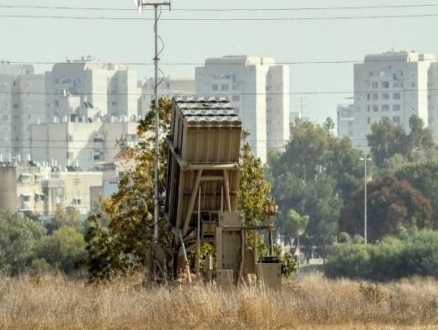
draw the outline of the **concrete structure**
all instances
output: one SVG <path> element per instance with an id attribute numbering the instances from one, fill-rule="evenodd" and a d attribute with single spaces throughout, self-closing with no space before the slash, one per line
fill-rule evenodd
<path id="1" fill-rule="evenodd" d="M 413 115 L 418 115 L 426 124 L 430 124 L 436 142 L 438 137 L 438 89 L 431 87 L 435 78 L 436 59 L 433 54 L 420 54 L 413 52 L 403 52 L 389 52 L 381 54 L 365 56 L 364 63 L 354 65 L 354 105 L 355 109 L 354 120 L 354 130 L 353 145 L 358 148 L 367 151 L 367 142 L 366 135 L 370 133 L 372 123 L 384 120 L 389 120 L 395 124 L 400 125 L 409 133 L 409 118 Z"/>
<path id="2" fill-rule="evenodd" d="M 47 114 L 47 122 L 87 121 L 90 116 L 89 112 L 102 117 L 118 117 L 125 116 L 127 120 L 136 120 L 138 112 L 138 102 L 141 97 L 141 88 L 137 79 L 137 72 L 122 64 L 98 62 L 89 56 L 78 60 L 55 64 L 51 72 L 46 72 L 46 84 L 47 96 L 46 100 Z"/>
<path id="3" fill-rule="evenodd" d="M 265 163 L 268 148 L 282 149 L 289 138 L 289 67 L 280 65 L 276 65 L 274 59 L 267 57 L 235 56 L 226 56 L 219 58 L 207 58 L 204 67 L 196 67 L 196 94 L 224 95 L 229 97 L 232 104 L 239 115 L 242 119 L 243 127 L 250 131 L 249 141 L 254 153 Z"/>
<path id="4" fill-rule="evenodd" d="M 91 192 L 97 188 L 102 189 L 102 172 L 87 172 L 77 171 L 76 168 L 70 167 L 62 171 L 58 167 L 40 166 L 34 162 L 8 163 L 2 162 L 0 167 L 0 208 L 15 213 L 22 213 L 26 212 L 33 213 L 45 216 L 54 216 L 56 209 L 56 205 L 62 204 L 66 207 L 71 207 L 75 208 L 83 215 L 88 214 L 96 201 L 93 200 Z"/>
<path id="5" fill-rule="evenodd" d="M 159 96 L 166 96 L 170 98 L 176 95 L 186 95 L 195 93 L 195 78 L 190 76 L 179 76 L 178 75 L 165 77 L 158 86 L 158 92 Z M 154 100 L 154 94 L 155 78 L 148 78 L 142 87 L 142 96 L 139 105 L 139 115 L 143 116 L 148 113 L 150 109 L 151 101 Z"/>
<path id="6" fill-rule="evenodd" d="M 19 157 L 23 159 L 30 153 L 29 137 L 30 139 L 29 129 L 30 125 L 39 123 L 45 121 L 45 80 L 44 75 L 35 74 L 33 66 L 29 65 L 12 65 L 2 62 L 0 66 L 0 159 L 8 160 L 13 157 Z"/>
<path id="7" fill-rule="evenodd" d="M 100 120 L 93 122 L 79 122 L 53 123 L 41 125 L 33 125 L 31 128 L 31 156 L 34 161 L 42 162 L 48 160 L 53 163 L 63 167 L 68 166 L 78 166 L 84 170 L 90 170 L 101 169 L 103 164 L 113 159 L 124 146 L 133 146 L 137 141 L 137 122 L 128 122 L 113 118 L 113 122 L 101 122 Z M 124 143 L 118 146 L 118 142 Z"/>
<path id="8" fill-rule="evenodd" d="M 339 104 L 337 107 L 337 133 L 338 137 L 342 138 L 343 137 L 348 137 L 351 141 L 354 137 L 354 118 L 355 110 L 354 104 Z"/>

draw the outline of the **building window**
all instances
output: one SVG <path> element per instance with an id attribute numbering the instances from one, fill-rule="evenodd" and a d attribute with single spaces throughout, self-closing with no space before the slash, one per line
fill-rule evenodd
<path id="1" fill-rule="evenodd" d="M 378 94 L 377 93 L 373 93 L 373 100 L 378 100 Z"/>
<path id="2" fill-rule="evenodd" d="M 59 106 L 59 101 L 57 100 L 54 101 L 54 106 L 57 107 Z"/>
<path id="3" fill-rule="evenodd" d="M 227 84 L 221 84 L 221 91 L 228 91 L 229 89 L 229 85 Z"/>
<path id="4" fill-rule="evenodd" d="M 382 100 L 389 100 L 389 94 L 387 93 L 383 93 L 382 96 Z"/>
<path id="5" fill-rule="evenodd" d="M 382 121 L 389 121 L 389 117 L 385 116 L 383 116 L 382 119 Z"/>
<path id="6" fill-rule="evenodd" d="M 371 106 L 369 104 L 367 107 L 367 111 L 370 112 Z"/>
<path id="7" fill-rule="evenodd" d="M 368 92 L 367 97 L 368 102 L 370 99 L 370 94 Z"/>
<path id="8" fill-rule="evenodd" d="M 373 105 L 373 112 L 378 112 L 378 105 Z"/>
<path id="9" fill-rule="evenodd" d="M 372 87 L 373 89 L 377 89 L 378 87 L 378 82 L 372 82 Z"/>
<path id="10" fill-rule="evenodd" d="M 367 123 L 370 124 L 371 120 L 369 116 L 367 119 Z"/>
<path id="11" fill-rule="evenodd" d="M 217 84 L 213 84 L 212 87 L 212 91 L 218 91 L 218 85 Z"/>
<path id="12" fill-rule="evenodd" d="M 386 104 L 387 105 L 382 105 L 382 111 L 384 111 L 385 112 L 390 110 L 390 106 Z"/>
<path id="13" fill-rule="evenodd" d="M 400 117 L 398 116 L 394 116 L 393 119 L 393 123 L 396 124 L 400 124 Z"/>
<path id="14" fill-rule="evenodd" d="M 400 111 L 400 104 L 394 104 L 393 107 L 393 111 Z"/>
<path id="15" fill-rule="evenodd" d="M 390 85 L 388 81 L 383 81 L 382 84 L 382 88 L 389 88 L 389 84 Z"/>
<path id="16" fill-rule="evenodd" d="M 9 119 L 8 115 L 4 115 L 3 118 L 3 120 L 8 120 Z"/>
<path id="17" fill-rule="evenodd" d="M 393 100 L 400 100 L 401 98 L 401 94 L 399 93 L 393 93 Z"/>
<path id="18" fill-rule="evenodd" d="M 14 109 L 18 109 L 18 104 L 16 103 L 14 103 L 13 106 Z"/>
<path id="19" fill-rule="evenodd" d="M 240 96 L 233 96 L 232 99 L 233 102 L 239 102 L 240 100 Z"/>
<path id="20" fill-rule="evenodd" d="M 412 87 L 416 87 L 416 82 L 412 82 Z"/>

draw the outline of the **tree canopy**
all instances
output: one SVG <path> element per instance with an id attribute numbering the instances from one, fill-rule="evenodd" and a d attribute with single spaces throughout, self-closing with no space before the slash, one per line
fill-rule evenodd
<path id="1" fill-rule="evenodd" d="M 368 229 L 367 234 L 370 242 L 376 241 L 387 235 L 396 234 L 402 228 L 432 228 L 432 207 L 430 201 L 421 194 L 421 192 L 415 189 L 406 180 L 400 181 L 393 176 L 389 175 L 377 180 L 367 183 L 367 214 Z M 349 233 L 350 235 L 363 234 L 364 230 L 364 188 L 362 187 L 355 192 L 352 197 L 346 204 L 342 211 L 339 223 L 340 231 Z"/>

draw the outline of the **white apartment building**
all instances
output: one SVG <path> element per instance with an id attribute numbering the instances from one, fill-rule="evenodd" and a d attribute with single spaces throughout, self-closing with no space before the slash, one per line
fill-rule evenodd
<path id="1" fill-rule="evenodd" d="M 163 78 L 158 86 L 158 96 L 166 96 L 170 98 L 176 95 L 190 95 L 195 94 L 195 78 L 191 76 L 173 75 Z M 142 87 L 142 95 L 141 99 L 139 103 L 139 116 L 143 116 L 149 112 L 150 108 L 151 102 L 154 98 L 155 78 L 148 78 Z"/>
<path id="2" fill-rule="evenodd" d="M 30 134 L 29 129 L 30 125 L 40 123 L 45 121 L 45 79 L 43 74 L 35 74 L 33 66 L 29 65 L 11 65 L 4 62 L 0 64 L 0 158 L 7 160 L 12 157 L 19 157 L 24 159 L 30 152 Z"/>
<path id="3" fill-rule="evenodd" d="M 250 132 L 249 141 L 255 154 L 265 164 L 268 149 L 282 149 L 289 138 L 289 67 L 281 65 L 276 65 L 274 59 L 267 57 L 239 56 L 226 56 L 218 58 L 207 58 L 203 67 L 196 67 L 196 94 L 203 94 L 224 95 L 229 97 L 231 102 L 241 117 L 244 128 Z"/>
<path id="4" fill-rule="evenodd" d="M 86 117 L 91 108 L 99 117 L 124 116 L 129 120 L 137 120 L 138 108 L 138 102 L 141 97 L 141 84 L 137 79 L 137 72 L 122 64 L 98 62 L 89 56 L 78 60 L 55 64 L 50 72 L 46 72 L 46 84 L 47 96 L 46 100 L 47 116 L 47 122 L 67 120 Z"/>
<path id="5" fill-rule="evenodd" d="M 354 104 L 338 104 L 337 109 L 337 134 L 339 138 L 347 137 L 353 140 L 354 136 L 354 120 L 355 108 Z"/>
<path id="6" fill-rule="evenodd" d="M 133 146 L 137 141 L 137 122 L 133 121 L 129 122 L 122 117 L 117 118 L 113 117 L 110 122 L 101 122 L 100 120 L 89 122 L 68 122 L 50 123 L 42 125 L 35 125 L 31 126 L 31 140 L 32 160 L 38 162 L 49 161 L 62 166 L 78 166 L 83 170 L 90 170 L 101 169 L 103 164 L 111 160 L 119 153 L 123 146 L 119 145 L 118 141 L 123 141 L 126 146 Z"/>
<path id="7" fill-rule="evenodd" d="M 413 52 L 407 52 L 401 51 L 365 56 L 364 63 L 354 65 L 354 129 L 353 146 L 368 151 L 366 135 L 371 132 L 371 125 L 382 120 L 389 120 L 393 123 L 401 126 L 409 133 L 409 118 L 413 115 L 417 115 L 432 128 L 435 140 L 437 142 L 438 131 L 438 115 L 434 113 L 438 110 L 438 89 L 430 88 L 433 84 L 438 84 L 435 77 L 436 59 L 433 54 L 420 54 Z"/>

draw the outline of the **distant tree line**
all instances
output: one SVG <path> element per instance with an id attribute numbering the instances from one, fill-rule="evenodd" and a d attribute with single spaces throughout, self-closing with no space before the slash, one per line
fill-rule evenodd
<path id="1" fill-rule="evenodd" d="M 13 276 L 28 272 L 35 273 L 51 271 L 60 271 L 67 274 L 75 272 L 86 253 L 83 235 L 85 229 L 84 224 L 81 220 L 78 212 L 74 209 L 65 209 L 60 203 L 57 207 L 55 216 L 52 219 L 45 221 L 39 219 L 38 215 L 30 214 L 25 215 L 13 214 L 9 212 L 0 210 L 0 270 L 5 274 Z"/>
<path id="2" fill-rule="evenodd" d="M 271 180 L 274 197 L 279 208 L 276 223 L 279 232 L 286 242 L 294 242 L 295 246 L 299 235 L 305 253 L 316 247 L 320 256 L 329 260 L 331 269 L 329 273 L 333 275 L 333 263 L 349 250 L 357 253 L 374 247 L 362 247 L 364 230 L 364 172 L 365 158 L 371 158 L 367 163 L 368 171 L 367 179 L 368 243 L 379 244 L 388 237 L 396 237 L 402 232 L 409 234 L 423 229 L 430 230 L 438 228 L 438 149 L 433 141 L 431 132 L 420 118 L 414 115 L 409 119 L 409 133 L 399 126 L 387 121 L 375 123 L 371 126 L 371 133 L 367 136 L 370 153 L 366 155 L 353 148 L 351 141 L 345 137 L 337 137 L 332 133 L 334 126 L 330 117 L 323 125 L 297 120 L 291 125 L 291 137 L 283 152 L 271 152 L 265 169 L 267 177 Z M 339 244 L 338 241 L 346 241 L 348 236 L 349 244 Z M 349 271 L 344 271 L 342 276 L 348 276 Z"/>

